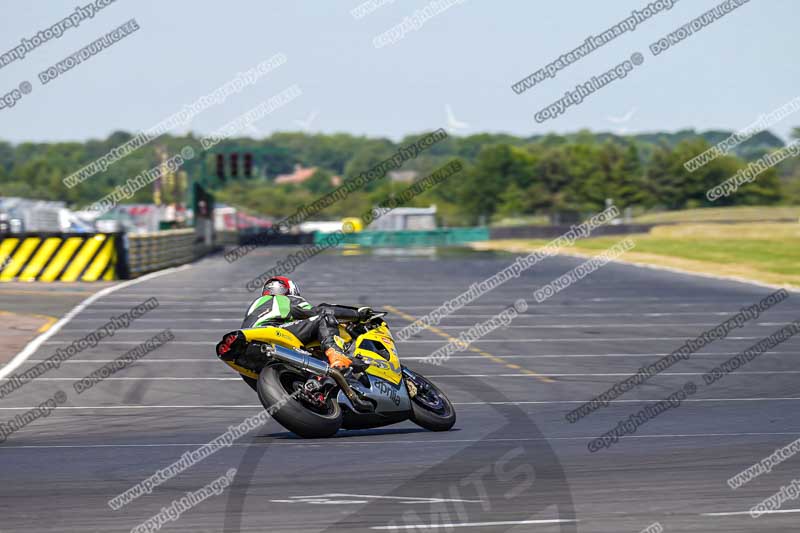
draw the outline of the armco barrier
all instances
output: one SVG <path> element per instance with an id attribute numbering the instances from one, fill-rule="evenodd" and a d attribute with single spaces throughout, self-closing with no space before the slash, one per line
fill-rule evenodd
<path id="1" fill-rule="evenodd" d="M 124 252 L 121 234 L 106 234 L 32 233 L 0 235 L 0 282 L 19 281 L 62 282 L 112 280 L 124 277 Z"/>
<path id="2" fill-rule="evenodd" d="M 191 262 L 210 252 L 213 248 L 202 243 L 194 229 L 182 229 L 162 231 L 153 233 L 128 235 L 128 266 L 131 277 L 136 277 L 145 273 Z"/>
<path id="3" fill-rule="evenodd" d="M 554 225 L 550 226 L 520 226 L 498 227 L 490 228 L 490 240 L 509 239 L 551 239 L 560 236 L 569 231 L 571 227 L 567 225 Z M 657 224 L 619 224 L 617 225 L 607 225 L 596 228 L 592 231 L 592 236 L 617 235 L 639 233 L 647 233 Z"/>
<path id="4" fill-rule="evenodd" d="M 423 231 L 366 231 L 351 233 L 346 233 L 342 245 L 347 244 L 374 247 L 450 246 L 463 244 L 476 241 L 484 241 L 489 239 L 489 229 L 485 227 L 477 227 L 473 228 L 447 228 Z M 321 244 L 326 234 L 318 232 L 315 235 L 314 244 Z"/>
<path id="5" fill-rule="evenodd" d="M 246 230 L 242 230 L 239 234 L 239 244 L 244 245 L 267 246 L 284 246 L 313 244 L 315 241 L 315 233 L 272 233 L 269 229 L 253 228 Z"/>
<path id="6" fill-rule="evenodd" d="M 215 231 L 214 241 L 216 245 L 223 246 L 235 246 L 240 244 L 240 239 L 238 231 L 230 230 Z"/>

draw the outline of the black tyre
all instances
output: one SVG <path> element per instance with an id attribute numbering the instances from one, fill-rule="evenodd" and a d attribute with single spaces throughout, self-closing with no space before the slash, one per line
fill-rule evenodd
<path id="1" fill-rule="evenodd" d="M 417 389 L 417 393 L 412 399 L 411 403 L 412 409 L 411 420 L 418 425 L 430 431 L 448 431 L 453 427 L 456 421 L 456 413 L 452 404 L 443 392 L 431 382 L 419 374 L 404 369 L 407 375 L 406 379 L 412 381 Z"/>
<path id="2" fill-rule="evenodd" d="M 304 438 L 321 438 L 333 436 L 342 425 L 342 412 L 335 394 L 331 395 L 324 406 L 316 406 L 297 398 L 288 399 L 293 393 L 303 386 L 307 379 L 302 373 L 286 365 L 271 365 L 266 367 L 261 371 L 257 384 L 257 391 L 262 404 L 267 409 L 276 404 L 283 404 L 280 408 L 273 413 L 273 418 L 290 431 Z"/>
<path id="3" fill-rule="evenodd" d="M 258 380 L 240 374 L 240 375 L 250 388 L 257 392 L 258 391 L 257 386 L 257 384 Z"/>

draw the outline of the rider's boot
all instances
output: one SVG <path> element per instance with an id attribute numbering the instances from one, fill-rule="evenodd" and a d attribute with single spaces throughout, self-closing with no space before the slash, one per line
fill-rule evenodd
<path id="1" fill-rule="evenodd" d="M 352 360 L 343 353 L 335 341 L 335 335 L 339 332 L 338 322 L 333 312 L 329 309 L 325 309 L 321 314 L 319 327 L 320 343 L 328 360 L 330 366 L 341 370 L 347 368 L 352 364 Z"/>
<path id="2" fill-rule="evenodd" d="M 331 367 L 338 369 L 346 369 L 352 364 L 352 360 L 343 353 L 336 347 L 330 346 L 325 350 L 325 354 Z"/>

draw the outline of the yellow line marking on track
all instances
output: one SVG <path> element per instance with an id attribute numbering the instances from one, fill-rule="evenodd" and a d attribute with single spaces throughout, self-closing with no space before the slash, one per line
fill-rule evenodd
<path id="1" fill-rule="evenodd" d="M 37 333 L 43 333 L 50 329 L 51 326 L 56 323 L 59 319 L 56 317 L 45 315 L 41 315 L 37 314 L 32 316 L 34 316 L 45 319 L 46 323 L 41 326 L 37 331 Z"/>
<path id="2" fill-rule="evenodd" d="M 41 326 L 37 329 L 37 333 L 43 333 L 49 329 L 54 323 L 58 321 L 58 318 L 47 315 L 38 314 L 32 313 L 21 313 L 8 311 L 4 310 L 0 310 L 0 315 L 11 315 L 26 316 L 30 316 L 42 319 L 47 322 Z"/>
<path id="3" fill-rule="evenodd" d="M 503 359 L 478 348 L 469 345 L 466 349 L 483 356 L 492 361 L 513 369 L 518 370 L 525 374 L 536 378 L 545 383 L 552 383 L 556 381 L 538 373 L 507 362 Z M 460 342 L 459 339 L 448 334 L 444 331 L 434 326 L 422 324 L 424 328 L 451 342 Z M 417 318 L 390 305 L 386 305 L 385 308 L 405 319 L 413 323 L 417 321 Z"/>

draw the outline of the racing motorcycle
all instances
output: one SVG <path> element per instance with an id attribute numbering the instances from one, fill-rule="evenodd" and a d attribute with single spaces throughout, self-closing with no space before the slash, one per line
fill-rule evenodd
<path id="1" fill-rule="evenodd" d="M 374 312 L 368 320 L 360 323 L 339 323 L 339 335 L 334 338 L 338 346 L 354 363 L 342 371 L 329 366 L 318 343 L 304 345 L 289 331 L 275 327 L 242 329 L 225 334 L 216 347 L 217 356 L 242 376 L 245 382 L 256 391 L 262 404 L 283 427 L 304 438 L 330 437 L 340 429 L 359 429 L 374 428 L 409 420 L 426 429 L 434 431 L 448 431 L 455 424 L 456 414 L 452 404 L 441 390 L 423 376 L 401 365 L 390 329 L 384 320 L 387 312 Z"/>

